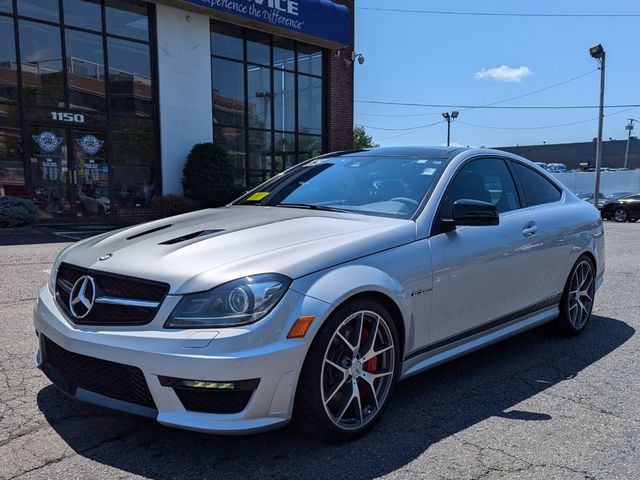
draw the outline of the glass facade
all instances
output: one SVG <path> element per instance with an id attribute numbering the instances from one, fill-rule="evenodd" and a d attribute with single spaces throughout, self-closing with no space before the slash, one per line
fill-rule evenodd
<path id="1" fill-rule="evenodd" d="M 323 49 L 259 32 L 212 21 L 211 26 L 212 78 L 214 141 L 227 149 L 236 167 L 238 184 L 249 186 L 262 182 L 290 166 L 323 152 L 323 105 Z"/>
<path id="2" fill-rule="evenodd" d="M 158 43 L 156 37 L 156 14 L 165 15 L 160 7 L 142 0 L 0 0 L 0 194 L 31 198 L 39 208 L 41 220 L 52 222 L 114 222 L 123 217 L 144 219 L 153 196 L 161 192 L 160 123 L 160 100 L 158 96 Z M 324 48 L 211 19 L 201 34 L 210 34 L 211 43 L 202 53 L 206 68 L 211 50 L 213 141 L 223 146 L 233 159 L 238 186 L 253 186 L 300 162 L 326 151 Z M 166 177 L 166 191 L 179 191 L 180 178 Z M 185 47 L 175 38 L 162 38 L 166 42 L 177 51 Z M 173 18 L 160 17 L 160 28 L 174 28 Z M 160 52 L 162 72 L 172 63 Z M 182 162 L 184 158 L 166 158 L 166 162 Z"/>
<path id="3" fill-rule="evenodd" d="M 145 207 L 154 193 L 159 169 L 158 124 L 155 70 L 154 5 L 139 0 L 0 0 L 0 151 L 0 194 L 28 196 L 40 207 L 42 219 L 73 221 L 78 218 L 85 220 L 113 220 L 116 212 Z"/>

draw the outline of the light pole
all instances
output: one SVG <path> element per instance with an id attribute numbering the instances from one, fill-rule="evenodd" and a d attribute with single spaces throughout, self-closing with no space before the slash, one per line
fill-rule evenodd
<path id="1" fill-rule="evenodd" d="M 632 132 L 634 128 L 634 123 L 638 120 L 630 118 L 629 119 L 629 124 L 625 127 L 628 132 L 628 136 L 625 153 L 624 162 L 624 168 L 626 169 L 628 165 L 628 160 L 630 144 L 631 136 Z"/>
<path id="2" fill-rule="evenodd" d="M 451 124 L 454 119 L 458 118 L 460 112 L 456 111 L 450 112 L 452 113 L 446 112 L 442 113 L 443 118 L 446 120 L 447 124 L 447 146 L 450 146 L 451 130 Z"/>
<path id="3" fill-rule="evenodd" d="M 598 127 L 597 147 L 596 156 L 595 176 L 594 199 L 594 205 L 597 209 L 599 204 L 600 182 L 600 174 L 602 159 L 602 139 L 603 131 L 604 109 L 605 72 L 605 64 L 606 54 L 602 45 L 598 44 L 589 49 L 591 57 L 598 61 L 601 75 L 600 86 L 599 122 Z"/>

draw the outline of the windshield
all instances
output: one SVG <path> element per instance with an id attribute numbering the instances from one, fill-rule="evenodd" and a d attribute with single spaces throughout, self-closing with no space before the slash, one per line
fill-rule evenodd
<path id="1" fill-rule="evenodd" d="M 418 208 L 437 175 L 446 163 L 443 159 L 391 157 L 341 156 L 311 160 L 295 167 L 272 179 L 238 200 L 235 204 L 331 210 L 401 218 L 411 218 Z"/>

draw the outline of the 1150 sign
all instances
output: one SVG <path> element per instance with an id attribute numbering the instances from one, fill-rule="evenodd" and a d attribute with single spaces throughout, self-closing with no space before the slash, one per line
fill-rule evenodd
<path id="1" fill-rule="evenodd" d="M 51 116 L 53 120 L 74 123 L 85 123 L 85 118 L 83 114 L 76 114 L 68 112 L 51 112 Z"/>

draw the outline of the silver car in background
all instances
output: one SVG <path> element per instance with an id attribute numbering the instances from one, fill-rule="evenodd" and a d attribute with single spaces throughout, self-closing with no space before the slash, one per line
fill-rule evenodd
<path id="1" fill-rule="evenodd" d="M 474 350 L 550 321 L 564 334 L 579 334 L 586 326 L 605 270 L 603 224 L 596 208 L 580 200 L 545 171 L 525 159 L 502 151 L 446 148 L 383 148 L 327 155 L 299 164 L 256 188 L 225 208 L 204 210 L 116 231 L 80 242 L 64 250 L 55 261 L 49 284 L 41 289 L 34 314 L 39 346 L 35 362 L 58 387 L 79 400 L 154 418 L 163 425 L 211 433 L 250 433 L 282 426 L 292 420 L 308 433 L 331 439 L 357 437 L 373 426 L 386 408 L 396 382 Z"/>

